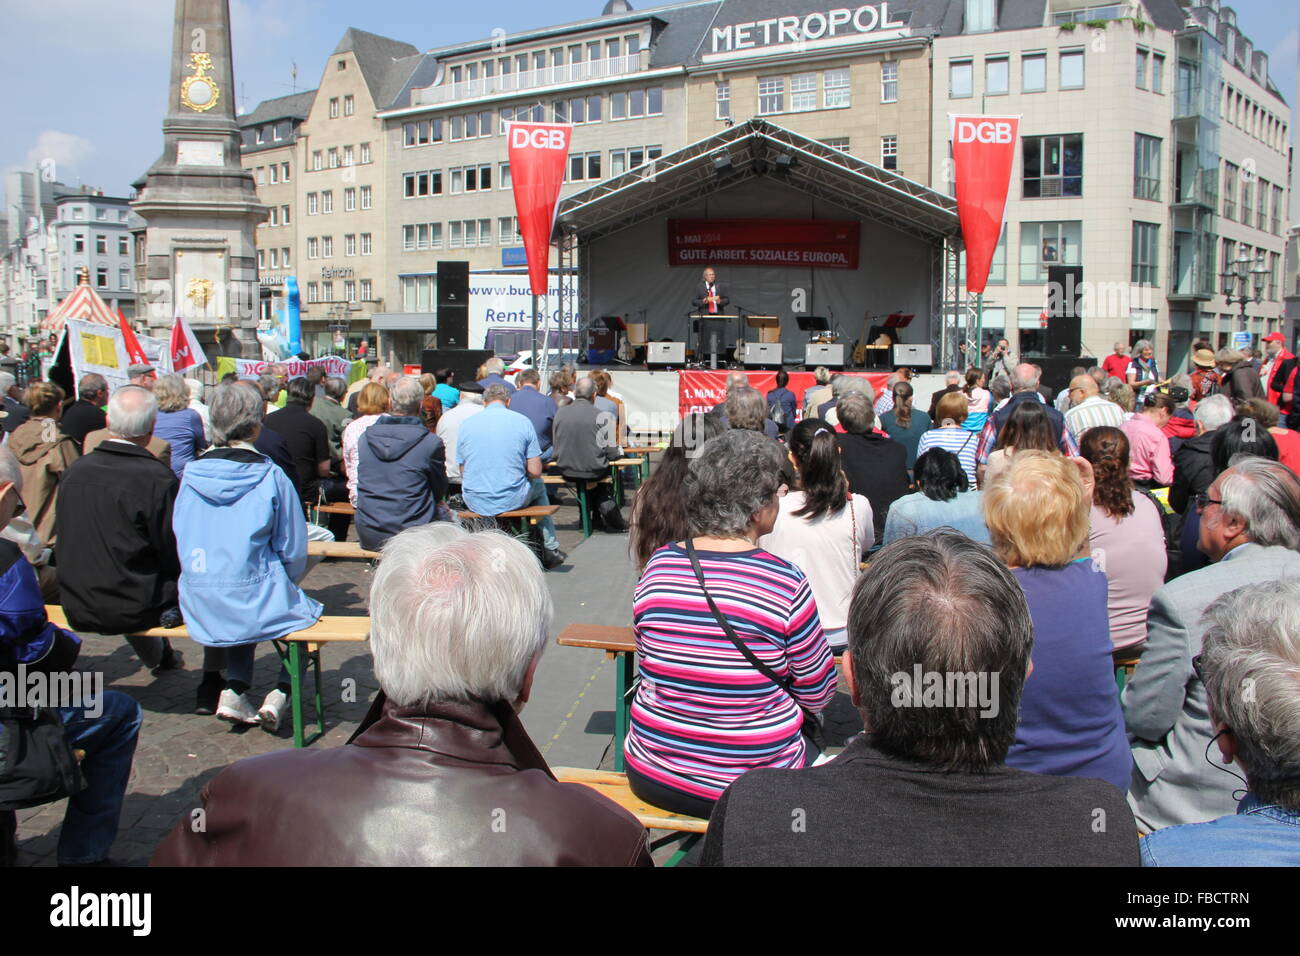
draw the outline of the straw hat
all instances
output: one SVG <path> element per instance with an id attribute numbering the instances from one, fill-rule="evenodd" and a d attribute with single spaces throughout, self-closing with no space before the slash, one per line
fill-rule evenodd
<path id="1" fill-rule="evenodd" d="M 1213 369 L 1216 365 L 1216 356 L 1210 349 L 1198 349 L 1194 354 L 1192 360 L 1193 364 L 1199 368 L 1206 369 Z"/>

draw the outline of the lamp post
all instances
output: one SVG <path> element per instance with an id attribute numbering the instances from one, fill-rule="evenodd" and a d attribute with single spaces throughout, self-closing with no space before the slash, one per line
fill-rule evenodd
<path id="1" fill-rule="evenodd" d="M 1222 292 L 1228 305 L 1240 304 L 1241 310 L 1239 322 L 1241 331 L 1247 331 L 1246 304 L 1261 302 L 1268 270 L 1264 262 L 1264 255 L 1262 251 L 1258 252 L 1253 265 L 1244 247 L 1237 258 L 1230 263 L 1220 275 Z M 1253 295 L 1248 295 L 1249 290 L 1253 290 Z"/>
<path id="2" fill-rule="evenodd" d="M 330 320 L 329 328 L 331 333 L 332 345 L 335 349 L 342 348 L 342 354 L 346 359 L 347 339 L 347 334 L 350 328 L 349 308 L 346 303 L 339 303 L 331 306 L 329 310 Z M 338 344 L 341 338 L 343 345 Z"/>

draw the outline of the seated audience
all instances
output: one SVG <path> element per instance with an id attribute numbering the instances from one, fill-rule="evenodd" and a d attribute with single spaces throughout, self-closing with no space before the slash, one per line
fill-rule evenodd
<path id="1" fill-rule="evenodd" d="M 77 546 L 61 548 L 58 561 L 62 602 L 70 626 L 76 630 L 111 635 L 123 634 L 145 666 L 158 672 L 181 668 L 182 657 L 165 638 L 132 635 L 142 630 L 179 624 L 177 584 L 181 571 L 172 524 L 173 508 L 179 486 L 175 475 L 145 449 L 158 412 L 157 395 L 166 393 L 168 375 L 161 377 L 154 392 L 137 386 L 122 386 L 110 397 L 108 418 L 113 437 L 70 465 L 60 485 L 57 524 L 62 539 Z"/>
<path id="2" fill-rule="evenodd" d="M 817 756 L 800 730 L 829 704 L 835 689 L 835 671 L 808 580 L 796 566 L 759 548 L 756 541 L 774 527 L 781 492 L 782 446 L 752 432 L 732 429 L 708 442 L 689 463 L 684 493 L 691 536 L 658 549 L 647 564 L 635 591 L 633 611 L 640 678 L 632 702 L 624 755 L 630 789 L 640 798 L 666 810 L 707 818 L 716 799 L 735 778 L 755 767 L 803 767 Z"/>
<path id="3" fill-rule="evenodd" d="M 1295 472 L 1300 473 L 1300 432 L 1281 426 L 1279 413 L 1276 407 L 1263 399 L 1252 398 L 1238 406 L 1238 414 L 1246 418 L 1253 419 L 1272 436 L 1278 450 L 1278 460 Z"/>
<path id="4" fill-rule="evenodd" d="M 1295 678 L 1300 669 L 1300 582 L 1291 580 L 1247 585 L 1219 596 L 1205 611 L 1201 652 L 1191 663 L 1204 685 L 1213 740 L 1225 764 L 1235 764 L 1246 777 L 1247 790 L 1232 813 L 1209 822 L 1171 826 L 1146 835 L 1140 843 L 1143 866 L 1300 866 L 1300 683 Z"/>
<path id="5" fill-rule="evenodd" d="M 1009 376 L 998 374 L 990 381 L 989 387 L 992 405 L 992 411 L 1000 411 L 1009 401 L 1012 393 L 1011 382 Z"/>
<path id="6" fill-rule="evenodd" d="M 1108 620 L 1107 577 L 1090 558 L 1088 546 L 1090 498 L 1076 463 L 1055 453 L 1031 450 L 1018 452 L 985 488 L 982 503 L 994 550 L 1022 585 L 1034 623 L 1033 673 L 1026 683 L 1015 741 L 1007 757 L 1008 766 L 1054 775 L 1098 778 L 1126 791 L 1132 766 L 1116 692 Z"/>
<path id="7" fill-rule="evenodd" d="M 418 375 L 418 380 L 424 392 L 424 396 L 421 403 L 420 416 L 429 432 L 435 434 L 437 423 L 444 411 L 441 401 L 433 392 L 436 382 L 435 377 L 430 373 Z"/>
<path id="8" fill-rule="evenodd" d="M 766 394 L 767 418 L 776 424 L 781 435 L 785 434 L 794 426 L 796 419 L 797 400 L 793 392 L 788 388 L 789 374 L 783 368 L 775 374 L 775 387 Z"/>
<path id="9" fill-rule="evenodd" d="M 468 509 L 484 517 L 493 517 L 506 512 L 549 502 L 545 484 L 541 481 L 542 466 L 540 449 L 536 434 L 528 418 L 509 411 L 510 393 L 500 384 L 485 389 L 483 411 L 460 424 L 457 440 L 456 455 L 460 469 L 464 501 Z M 543 545 L 542 563 L 548 570 L 560 566 L 566 556 L 559 548 L 552 517 L 546 515 L 537 522 Z"/>
<path id="10" fill-rule="evenodd" d="M 557 409 L 563 407 L 572 401 L 568 373 L 563 370 L 559 370 L 550 374 L 549 387 L 549 395 L 556 404 Z"/>
<path id="11" fill-rule="evenodd" d="M 880 417 L 880 426 L 892 439 L 901 443 L 907 450 L 906 466 L 909 474 L 914 470 L 918 452 L 918 446 L 922 435 L 933 426 L 931 420 L 926 413 L 913 408 L 914 391 L 912 385 L 906 381 L 899 381 L 892 388 L 893 403 L 891 408 Z"/>
<path id="12" fill-rule="evenodd" d="M 1040 393 L 1041 370 L 1035 365 L 1023 363 L 1015 366 L 1011 374 L 1012 395 L 1007 403 L 989 415 L 988 420 L 979 435 L 979 441 L 975 456 L 978 464 L 986 464 L 998 443 L 1002 428 L 1011 415 L 1020 404 L 1027 402 L 1043 405 L 1051 424 L 1051 431 L 1062 454 L 1069 456 L 1077 455 L 1077 444 L 1065 423 L 1064 415 L 1048 404 Z"/>
<path id="13" fill-rule="evenodd" d="M 1038 450 L 1053 454 L 1058 452 L 1057 440 L 1045 404 L 1031 401 L 1018 403 L 1006 420 L 997 436 L 997 448 L 990 453 L 987 463 L 978 465 L 979 487 L 986 487 L 1017 451 Z"/>
<path id="14" fill-rule="evenodd" d="M 447 472 L 452 493 L 460 493 L 461 474 L 457 451 L 457 443 L 460 427 L 466 419 L 484 411 L 482 387 L 476 381 L 468 381 L 458 385 L 458 404 L 450 411 L 445 413 L 439 421 L 435 434 L 444 442 L 447 458 Z"/>
<path id="15" fill-rule="evenodd" d="M 831 380 L 831 398 L 818 406 L 813 414 L 805 417 L 815 417 L 826 421 L 835 426 L 842 425 L 838 413 L 838 407 L 843 397 L 849 394 L 863 394 L 872 406 L 874 423 L 874 405 L 876 398 L 873 386 L 867 378 L 848 374 L 835 374 Z"/>
<path id="16" fill-rule="evenodd" d="M 454 383 L 455 379 L 455 372 L 449 368 L 439 368 L 434 373 L 435 385 L 432 392 L 433 396 L 438 398 L 442 405 L 444 414 L 456 406 L 459 401 L 459 392 Z"/>
<path id="17" fill-rule="evenodd" d="M 1243 585 L 1268 582 L 1276 586 L 1300 573 L 1300 478 L 1280 463 L 1252 456 L 1238 459 L 1212 482 L 1208 491 L 1195 500 L 1201 519 L 1199 548 L 1215 563 L 1172 580 L 1157 591 L 1148 610 L 1146 650 L 1123 691 L 1122 704 L 1131 741 L 1134 766 L 1129 800 L 1142 832 L 1175 825 L 1208 821 L 1235 811 L 1237 781 L 1206 753 L 1215 730 L 1207 709 L 1206 689 L 1192 662 L 1202 652 L 1207 623 L 1201 615 L 1216 598 Z"/>
<path id="18" fill-rule="evenodd" d="M 340 377 L 327 377 L 321 382 L 320 393 L 315 398 L 309 410 L 310 414 L 321 421 L 325 426 L 330 459 L 329 474 L 320 480 L 320 498 L 327 503 L 339 503 L 349 501 L 348 482 L 343 466 L 343 452 L 342 439 L 344 430 L 353 417 L 342 404 L 348 384 Z M 351 515 L 330 513 L 328 517 L 328 529 L 336 541 L 345 541 L 351 521 Z"/>
<path id="19" fill-rule="evenodd" d="M 984 386 L 986 382 L 984 373 L 977 367 L 967 368 L 963 390 L 968 402 L 968 413 L 962 427 L 977 433 L 981 431 L 991 410 L 991 394 Z"/>
<path id="20" fill-rule="evenodd" d="M 1207 489 L 1215 476 L 1211 453 L 1211 448 L 1216 430 L 1231 421 L 1233 414 L 1231 403 L 1223 395 L 1211 395 L 1198 403 L 1194 413 L 1195 435 L 1183 442 L 1173 455 L 1174 475 L 1169 494 L 1169 506 L 1178 513 L 1186 513 L 1191 502 Z"/>
<path id="21" fill-rule="evenodd" d="M 985 547 L 947 530 L 887 544 L 858 582 L 850 608 L 844 679 L 869 732 L 853 739 L 837 758 L 821 766 L 793 772 L 753 769 L 730 786 L 714 806 L 701 858 L 705 866 L 1114 866 L 1138 863 L 1131 817 L 1119 792 L 1101 780 L 1041 776 L 1008 767 L 1007 755 L 1015 736 L 1024 685 L 1036 676 L 1037 658 L 1030 664 L 1035 627 L 1018 582 Z M 947 692 L 941 706 L 934 706 L 925 683 L 933 676 Z"/>
<path id="22" fill-rule="evenodd" d="M 623 457 L 616 439 L 617 423 L 614 415 L 599 410 L 593 403 L 598 385 L 591 377 L 577 381 L 574 400 L 554 414 L 554 457 L 557 472 L 575 485 L 583 484 L 592 526 L 613 533 L 627 531 L 627 526 L 613 497 L 610 483 L 601 481 L 610 475 L 609 463 Z M 533 390 L 522 386 L 511 401 L 511 409 L 521 393 Z"/>
<path id="23" fill-rule="evenodd" d="M 181 375 L 167 374 L 157 378 L 153 391 L 157 399 L 157 421 L 153 433 L 171 446 L 171 468 L 179 481 L 187 464 L 205 450 L 209 444 L 204 431 L 202 418 L 189 406 L 190 400 L 188 387 Z"/>
<path id="24" fill-rule="evenodd" d="M 23 402 L 23 390 L 17 386 L 15 376 L 10 372 L 0 372 L 0 396 L 3 406 L 4 416 L 2 425 L 5 433 L 9 435 L 20 425 L 28 419 L 29 409 Z"/>
<path id="25" fill-rule="evenodd" d="M 581 784 L 557 782 L 517 715 L 527 702 L 541 656 L 551 638 L 552 600 L 534 558 L 522 544 L 496 531 L 470 534 L 447 523 L 406 530 L 390 541 L 370 587 L 371 647 L 380 694 L 347 745 L 324 749 L 284 750 L 237 761 L 204 788 L 205 827 L 193 828 L 187 815 L 164 840 L 151 860 L 153 866 L 652 866 L 645 829 L 632 815 Z"/>
<path id="26" fill-rule="evenodd" d="M 1097 426 L 1087 430 L 1081 443 L 1081 456 L 1091 464 L 1094 480 L 1090 518 L 1089 545 L 1093 559 L 1107 576 L 1109 633 L 1115 651 L 1137 649 L 1146 639 L 1146 617 L 1151 598 L 1163 583 L 1168 561 L 1162 520 L 1158 504 L 1135 488 L 1129 475 L 1128 442 L 1123 430 L 1109 426 Z"/>
<path id="27" fill-rule="evenodd" d="M 965 471 L 970 489 L 977 486 L 976 452 L 978 445 L 978 436 L 961 427 L 967 414 L 968 403 L 964 395 L 953 392 L 940 399 L 934 419 L 935 426 L 922 435 L 918 443 L 918 458 L 933 448 L 941 448 L 955 455 Z"/>
<path id="28" fill-rule="evenodd" d="M 718 415 L 723 424 L 729 428 L 754 431 L 764 435 L 771 439 L 778 439 L 780 435 L 778 425 L 767 417 L 767 408 L 761 393 L 749 386 L 746 378 L 744 382 L 734 382 L 729 385 L 725 402 L 715 407 L 714 414 Z M 745 373 L 737 373 L 743 377 Z"/>
<path id="29" fill-rule="evenodd" d="M 1120 426 L 1130 443 L 1130 474 L 1137 486 L 1147 488 L 1170 486 L 1174 472 L 1169 440 L 1162 430 L 1169 420 L 1177 405 L 1172 396 L 1153 391 L 1148 394 L 1141 409 Z"/>
<path id="30" fill-rule="evenodd" d="M 224 656 L 228 682 L 220 692 L 216 717 L 235 724 L 260 724 L 269 731 L 277 730 L 288 706 L 291 684 L 288 670 L 282 664 L 276 686 L 258 708 L 250 697 L 257 645 L 311 626 L 321 615 L 322 605 L 305 594 L 297 584 L 307 569 L 307 528 L 297 492 L 285 472 L 257 450 L 254 442 L 262 427 L 264 405 L 257 389 L 238 383 L 217 388 L 210 409 L 214 447 L 188 465 L 175 503 L 173 524 L 183 567 L 179 585 L 180 602 L 190 637 L 204 647 L 204 681 L 209 687 L 218 683 Z"/>
<path id="31" fill-rule="evenodd" d="M 277 433 L 283 439 L 291 454 L 297 478 L 297 484 L 304 506 L 310 508 L 318 504 L 321 479 L 328 477 L 330 466 L 330 451 L 326 426 L 320 419 L 310 414 L 310 408 L 315 399 L 314 388 L 306 378 L 300 377 L 288 381 L 285 406 L 267 415 L 264 420 L 264 428 Z"/>
<path id="32" fill-rule="evenodd" d="M 1089 428 L 1100 426 L 1120 427 L 1123 422 L 1123 412 L 1118 405 L 1101 395 L 1099 385 L 1093 375 L 1085 373 L 1074 377 L 1066 393 L 1070 404 L 1064 412 L 1065 423 L 1076 442 L 1080 441 Z"/>
<path id="33" fill-rule="evenodd" d="M 438 504 L 446 495 L 448 486 L 443 442 L 427 429 L 420 414 L 424 391 L 418 379 L 407 375 L 393 384 L 391 391 L 391 414 L 382 416 L 367 428 L 359 443 L 356 518 L 358 539 L 365 550 L 381 550 L 390 538 L 405 529 L 430 523 L 438 519 Z"/>
<path id="34" fill-rule="evenodd" d="M 78 762 L 86 787 L 68 799 L 56 851 L 59 866 L 99 866 L 107 864 L 117 833 L 142 718 L 142 708 L 130 695 L 109 689 L 89 705 L 56 707 L 67 745 L 85 754 Z M 50 684 L 73 669 L 81 649 L 80 637 L 49 623 L 35 575 L 16 544 L 0 539 L 0 675 L 11 688 L 20 678 L 18 666 L 24 667 L 29 687 L 34 674 L 48 675 Z M 0 447 L 0 526 L 5 525 L 22 506 L 20 467 L 11 452 Z M 0 866 L 13 865 L 4 850 L 13 846 L 15 815 L 0 810 Z"/>
<path id="35" fill-rule="evenodd" d="M 104 408 L 109 398 L 109 390 L 106 379 L 100 374 L 90 373 L 82 376 L 77 385 L 78 399 L 67 407 L 60 420 L 60 428 L 81 448 L 88 433 L 108 427 Z"/>
<path id="36" fill-rule="evenodd" d="M 508 397 L 513 395 L 516 388 L 503 374 L 505 366 L 501 358 L 493 356 L 483 363 L 483 376 L 478 383 L 485 390 L 492 385 L 499 385 L 505 389 Z"/>
<path id="37" fill-rule="evenodd" d="M 805 419 L 792 429 L 788 437 L 789 458 L 797 473 L 799 487 L 778 500 L 779 508 L 773 530 L 760 538 L 757 546 L 797 566 L 808 578 L 831 652 L 840 654 L 845 646 L 848 603 L 862 558 L 875 542 L 871 505 L 863 495 L 850 493 L 836 437 L 830 425 L 820 419 Z"/>
<path id="38" fill-rule="evenodd" d="M 664 450 L 660 462 L 635 496 L 630 519 L 630 548 L 639 575 L 654 552 L 664 545 L 685 539 L 689 533 L 683 489 L 689 462 L 709 440 L 727 430 L 716 415 L 695 412 L 684 416 L 674 432 L 668 448 Z"/>
<path id="39" fill-rule="evenodd" d="M 851 491 L 866 497 L 870 503 L 873 521 L 873 541 L 881 539 L 888 512 L 894 501 L 906 494 L 909 488 L 909 480 L 906 466 L 907 450 L 904 445 L 873 429 L 875 418 L 873 403 L 865 393 L 850 391 L 841 396 L 838 407 L 839 419 L 846 432 L 837 436 L 844 471 Z"/>
<path id="40" fill-rule="evenodd" d="M 830 371 L 825 366 L 818 366 L 813 370 L 814 380 L 814 386 L 806 390 L 804 397 L 803 417 L 813 417 L 816 410 L 820 405 L 832 398 L 832 391 L 830 387 L 831 377 Z"/>
<path id="41" fill-rule="evenodd" d="M 30 412 L 29 417 L 10 434 L 7 445 L 18 461 L 22 472 L 26 513 L 44 542 L 57 551 L 56 510 L 58 486 L 67 469 L 80 455 L 77 444 L 58 428 L 64 396 L 63 389 L 53 383 L 38 381 L 28 386 L 23 400 Z"/>
<path id="42" fill-rule="evenodd" d="M 893 503 L 885 525 L 883 541 L 886 545 L 900 538 L 918 535 L 943 527 L 952 528 L 981 543 L 988 544 L 990 539 L 981 508 L 982 494 L 973 488 L 957 456 L 941 447 L 928 449 L 917 461 L 915 475 L 916 493 L 903 496 Z"/>
<path id="43" fill-rule="evenodd" d="M 553 425 L 557 411 L 556 402 L 548 395 L 542 395 L 539 390 L 540 382 L 540 374 L 534 369 L 524 369 L 517 374 L 515 382 L 517 389 L 510 402 L 510 409 L 525 416 L 534 427 L 544 463 L 556 457 L 552 446 L 553 438 Z"/>
<path id="44" fill-rule="evenodd" d="M 945 386 L 932 394 L 928 414 L 931 420 L 938 421 L 938 404 L 943 397 L 954 392 L 961 391 L 962 387 L 963 376 L 961 372 L 954 370 L 950 370 L 945 375 Z M 966 417 L 963 414 L 963 422 Z"/>
<path id="45" fill-rule="evenodd" d="M 367 429 L 372 426 L 384 415 L 388 414 L 390 407 L 389 391 L 382 385 L 372 382 L 365 385 L 357 397 L 357 416 L 344 428 L 342 439 L 343 466 L 346 472 L 349 501 L 355 506 L 357 502 L 360 442 Z"/>

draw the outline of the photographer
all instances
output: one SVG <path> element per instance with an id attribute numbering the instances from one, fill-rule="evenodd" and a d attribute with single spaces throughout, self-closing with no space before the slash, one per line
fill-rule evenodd
<path id="1" fill-rule="evenodd" d="M 1011 372 L 1015 365 L 1011 355 L 1009 342 L 1006 338 L 998 339 L 996 346 L 987 356 L 987 377 L 989 381 L 1000 375 L 1011 378 Z"/>

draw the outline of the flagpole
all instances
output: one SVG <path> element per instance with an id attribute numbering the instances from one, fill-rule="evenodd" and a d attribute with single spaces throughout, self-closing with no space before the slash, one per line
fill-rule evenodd
<path id="1" fill-rule="evenodd" d="M 982 326 L 983 304 L 983 292 L 979 292 L 977 296 L 976 323 L 976 333 L 973 347 L 975 351 L 975 355 L 973 360 L 968 357 L 968 367 L 972 364 L 980 362 L 982 358 Z M 987 376 L 989 370 L 984 370 Z"/>

